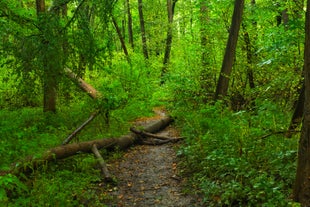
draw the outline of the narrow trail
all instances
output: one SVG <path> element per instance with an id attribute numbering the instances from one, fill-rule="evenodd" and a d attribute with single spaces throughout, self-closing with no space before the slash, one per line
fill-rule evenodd
<path id="1" fill-rule="evenodd" d="M 174 143 L 154 146 L 142 145 L 136 146 L 127 151 L 121 159 L 110 164 L 109 169 L 111 173 L 117 178 L 117 184 L 108 193 L 114 200 L 107 206 L 120 207 L 130 207 L 134 206 L 141 207 L 190 207 L 201 206 L 199 199 L 194 197 L 195 196 L 183 193 L 182 189 L 183 179 L 178 175 L 177 160 Z M 160 135 L 174 137 L 178 136 L 177 130 L 170 126 L 158 134 Z M 144 123 L 137 122 L 138 125 L 148 123 L 150 120 L 143 120 Z M 164 114 L 156 112 L 157 113 L 159 118 Z"/>

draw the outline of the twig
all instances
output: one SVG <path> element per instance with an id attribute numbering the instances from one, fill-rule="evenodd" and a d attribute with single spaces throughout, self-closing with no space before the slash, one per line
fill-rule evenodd
<path id="1" fill-rule="evenodd" d="M 272 132 L 268 134 L 262 136 L 258 139 L 264 139 L 269 137 L 270 136 L 280 134 L 285 134 L 289 132 L 290 133 L 298 133 L 302 131 L 298 130 L 293 130 L 289 131 L 285 130 L 287 131 L 280 131 Z M 287 138 L 289 138 L 288 136 Z"/>

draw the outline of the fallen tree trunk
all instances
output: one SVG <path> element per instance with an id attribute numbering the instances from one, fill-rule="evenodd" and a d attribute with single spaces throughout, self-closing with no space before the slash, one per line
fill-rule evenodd
<path id="1" fill-rule="evenodd" d="M 64 70 L 67 76 L 68 77 L 73 81 L 82 89 L 93 99 L 96 99 L 100 97 L 103 97 L 101 93 L 98 91 L 92 86 L 86 82 L 76 74 L 69 69 L 67 68 L 64 69 Z M 82 129 L 94 119 L 97 115 L 101 113 L 101 111 L 100 110 L 96 110 L 96 111 L 92 113 L 90 117 L 81 125 L 73 132 L 63 141 L 62 145 L 65 145 L 69 143 Z"/>
<path id="2" fill-rule="evenodd" d="M 97 111 L 93 112 L 89 118 L 81 125 L 73 132 L 62 142 L 62 145 L 65 145 L 69 143 L 82 129 L 96 117 L 100 112 L 98 109 Z"/>
<path id="3" fill-rule="evenodd" d="M 91 98 L 95 99 L 102 96 L 100 92 L 99 92 L 92 86 L 86 82 L 76 74 L 69 69 L 67 68 L 64 69 L 64 70 L 67 76 L 71 79 L 75 81 L 79 87 L 83 89 Z"/>
<path id="4" fill-rule="evenodd" d="M 108 170 L 105 162 L 98 149 L 96 145 L 94 144 L 92 147 L 92 151 L 97 159 L 98 162 L 101 168 L 102 175 L 104 176 L 105 181 L 109 181 L 108 182 L 112 181 L 112 179 Z"/>
<path id="5" fill-rule="evenodd" d="M 143 137 L 148 137 L 157 139 L 162 140 L 166 140 L 174 142 L 178 141 L 185 138 L 182 137 L 174 137 L 174 138 L 172 137 L 162 136 L 147 132 L 143 131 L 144 130 L 139 130 L 135 128 L 131 127 L 130 130 L 131 131 L 134 133 L 139 135 Z"/>
<path id="6" fill-rule="evenodd" d="M 45 151 L 41 157 L 31 157 L 19 163 L 16 163 L 14 167 L 8 172 L 3 174 L 11 173 L 15 175 L 22 173 L 28 173 L 34 171 L 38 167 L 48 163 L 48 162 L 69 157 L 81 152 L 86 153 L 91 153 L 93 145 L 97 145 L 96 146 L 98 150 L 103 148 L 109 150 L 107 151 L 111 151 L 116 148 L 122 150 L 126 149 L 136 143 L 142 142 L 141 138 L 142 137 L 134 133 L 129 133 L 129 134 L 122 136 L 118 138 L 108 138 L 78 143 L 69 144 L 56 147 Z M 172 122 L 172 117 L 165 117 L 157 121 L 152 122 L 152 123 L 144 128 L 144 131 L 151 133 L 155 133 L 163 129 L 167 126 Z"/>

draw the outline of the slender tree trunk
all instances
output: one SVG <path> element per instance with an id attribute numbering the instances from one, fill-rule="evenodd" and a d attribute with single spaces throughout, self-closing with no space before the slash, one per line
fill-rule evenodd
<path id="1" fill-rule="evenodd" d="M 295 109 L 292 117 L 290 125 L 288 128 L 288 130 L 285 136 L 288 138 L 289 138 L 293 135 L 292 134 L 300 125 L 301 124 L 304 111 L 305 93 L 305 85 L 303 82 L 303 85 L 299 93 L 299 96 L 297 101 L 295 105 Z"/>
<path id="2" fill-rule="evenodd" d="M 80 7 L 80 14 L 79 12 L 80 17 L 77 22 L 77 26 L 84 36 L 87 36 L 88 38 L 87 42 L 85 44 L 88 46 L 82 47 L 80 46 L 78 61 L 78 66 L 77 70 L 79 74 L 79 75 L 83 77 L 85 73 L 87 65 L 88 63 L 89 68 L 92 68 L 91 64 L 93 61 L 91 56 L 89 55 L 91 46 L 89 45 L 93 44 L 92 40 L 93 38 L 90 29 L 91 16 L 92 14 L 90 6 L 86 5 L 84 5 Z"/>
<path id="3" fill-rule="evenodd" d="M 125 41 L 123 37 L 122 33 L 117 23 L 115 18 L 114 17 L 113 15 L 112 17 L 112 21 L 117 33 L 118 34 L 121 45 L 121 46 L 126 57 L 129 64 L 131 64 L 130 57 L 129 59 L 129 54 L 126 46 Z"/>
<path id="4" fill-rule="evenodd" d="M 293 197 L 295 202 L 300 202 L 302 206 L 310 206 L 310 146 L 310 10 L 309 12 L 310 6 L 310 0 L 308 0 L 307 3 L 306 21 L 305 28 L 305 43 L 304 58 L 305 90 L 304 116 L 302 130 L 300 139 L 299 143 L 297 168 L 295 184 L 293 190 Z"/>
<path id="5" fill-rule="evenodd" d="M 250 88 L 253 89 L 255 88 L 254 78 L 253 71 L 253 58 L 252 45 L 250 39 L 250 37 L 245 25 L 243 24 L 242 23 L 243 31 L 243 35 L 245 46 L 246 53 L 247 59 L 247 67 L 246 65 L 247 71 L 247 75 L 249 83 Z"/>
<path id="6" fill-rule="evenodd" d="M 36 10 L 38 18 L 39 18 L 41 14 L 45 12 L 45 0 L 36 0 Z"/>
<path id="7" fill-rule="evenodd" d="M 207 36 L 207 28 L 206 30 L 208 19 L 208 13 L 207 15 L 208 10 L 207 6 L 207 2 L 205 0 L 200 3 L 200 23 L 201 29 L 200 27 L 201 43 L 202 54 L 201 58 L 202 62 L 202 66 L 203 68 L 207 67 L 208 63 L 208 52 L 207 45 L 208 41 Z"/>
<path id="8" fill-rule="evenodd" d="M 161 84 L 165 83 L 164 82 L 164 77 L 167 72 L 169 61 L 170 63 L 170 55 L 172 42 L 173 34 L 173 22 L 175 3 L 176 5 L 177 0 L 167 0 L 167 4 L 168 22 L 168 28 L 166 40 L 166 45 L 164 57 L 163 62 L 163 66 L 161 74 Z"/>
<path id="9" fill-rule="evenodd" d="M 133 34 L 132 21 L 132 17 L 131 13 L 130 4 L 129 0 L 126 0 L 127 9 L 128 25 L 128 34 L 129 44 L 130 44 L 133 49 L 134 47 Z"/>
<path id="10" fill-rule="evenodd" d="M 294 106 L 294 112 L 287 132 L 285 136 L 289 138 L 291 137 L 294 132 L 300 125 L 302 121 L 304 111 L 305 91 L 305 84 L 304 81 L 301 90 L 297 93 L 299 93 L 299 96 L 297 101 Z M 297 21 L 298 19 L 302 18 L 303 11 L 304 5 L 304 1 L 302 0 L 294 0 L 293 2 L 294 6 L 293 7 L 293 11 L 291 14 L 293 19 Z M 299 43 L 297 43 L 297 44 L 299 48 Z M 298 71 L 298 66 L 297 69 Z"/>
<path id="11" fill-rule="evenodd" d="M 140 27 L 141 33 L 142 43 L 144 58 L 147 60 L 149 58 L 148 53 L 147 44 L 145 28 L 144 22 L 143 9 L 143 5 L 142 0 L 138 0 L 138 8 L 140 23 Z"/>
<path id="12" fill-rule="evenodd" d="M 207 25 L 208 23 L 208 11 L 207 2 L 208 1 L 204 0 L 200 2 L 200 31 L 201 51 L 201 67 L 202 65 L 200 84 L 204 92 L 208 92 L 208 89 L 210 89 L 211 81 L 212 80 L 210 68 L 210 55 L 208 47 L 207 49 L 208 41 Z M 204 98 L 204 102 L 207 102 L 206 98 Z"/>
<path id="13" fill-rule="evenodd" d="M 223 97 L 227 95 L 228 87 L 230 76 L 232 69 L 235 56 L 235 54 L 240 26 L 242 21 L 242 17 L 244 6 L 244 0 L 235 0 L 234 12 L 233 13 L 231 26 L 228 40 L 222 65 L 221 71 L 218 82 L 215 95 L 215 100 L 221 99 Z"/>

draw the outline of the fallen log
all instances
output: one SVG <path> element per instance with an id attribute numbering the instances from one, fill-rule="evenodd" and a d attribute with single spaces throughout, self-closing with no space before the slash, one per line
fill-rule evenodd
<path id="1" fill-rule="evenodd" d="M 82 89 L 93 99 L 96 99 L 104 96 L 98 91 L 92 86 L 85 81 L 76 74 L 69 69 L 70 68 L 65 68 L 64 70 L 67 76 L 68 77 L 73 81 Z M 97 115 L 101 113 L 101 111 L 99 110 L 97 110 L 93 112 L 87 120 L 83 123 L 63 141 L 62 145 L 65 145 L 69 143 L 82 129 L 94 119 Z"/>
<path id="2" fill-rule="evenodd" d="M 112 151 L 117 148 L 117 149 L 124 150 L 137 143 L 142 143 L 141 136 L 134 133 L 129 133 L 129 134 L 122 136 L 118 138 L 107 138 L 90 141 L 83 142 L 79 143 L 75 143 L 59 146 L 48 150 L 43 153 L 41 157 L 36 157 L 32 156 L 23 161 L 16 163 L 13 168 L 9 171 L 1 174 L 6 174 L 10 173 L 16 175 L 22 173 L 26 174 L 33 171 L 40 166 L 44 165 L 51 161 L 62 159 L 75 155 L 79 153 L 88 153 L 92 152 L 93 145 L 97 145 L 96 146 L 98 150 L 103 148 L 109 151 Z M 172 121 L 172 117 L 165 117 L 161 119 L 153 122 L 144 128 L 144 131 L 151 133 L 155 133 L 163 129 L 169 125 Z"/>
<path id="3" fill-rule="evenodd" d="M 170 142 L 176 142 L 182 139 L 185 139 L 182 137 L 170 137 L 157 135 L 152 133 L 146 132 L 142 130 L 139 130 L 133 127 L 131 127 L 130 130 L 131 131 L 136 134 L 144 137 L 155 138 L 155 139 L 164 140 Z"/>
<path id="4" fill-rule="evenodd" d="M 108 170 L 106 164 L 97 147 L 95 143 L 92 147 L 92 151 L 97 159 L 98 162 L 101 168 L 101 172 L 104 177 L 104 180 L 111 183 L 112 179 Z"/>
<path id="5" fill-rule="evenodd" d="M 93 112 L 89 118 L 75 130 L 62 142 L 62 145 L 65 145 L 69 143 L 83 128 L 88 124 L 99 114 L 100 114 L 100 111 L 98 110 L 94 112 Z"/>
<path id="6" fill-rule="evenodd" d="M 88 94 L 91 98 L 96 99 L 102 96 L 103 95 L 92 86 L 86 82 L 76 74 L 69 69 L 67 68 L 64 69 L 64 70 L 67 76 L 68 77 L 73 80 L 74 80 L 74 82 Z"/>

